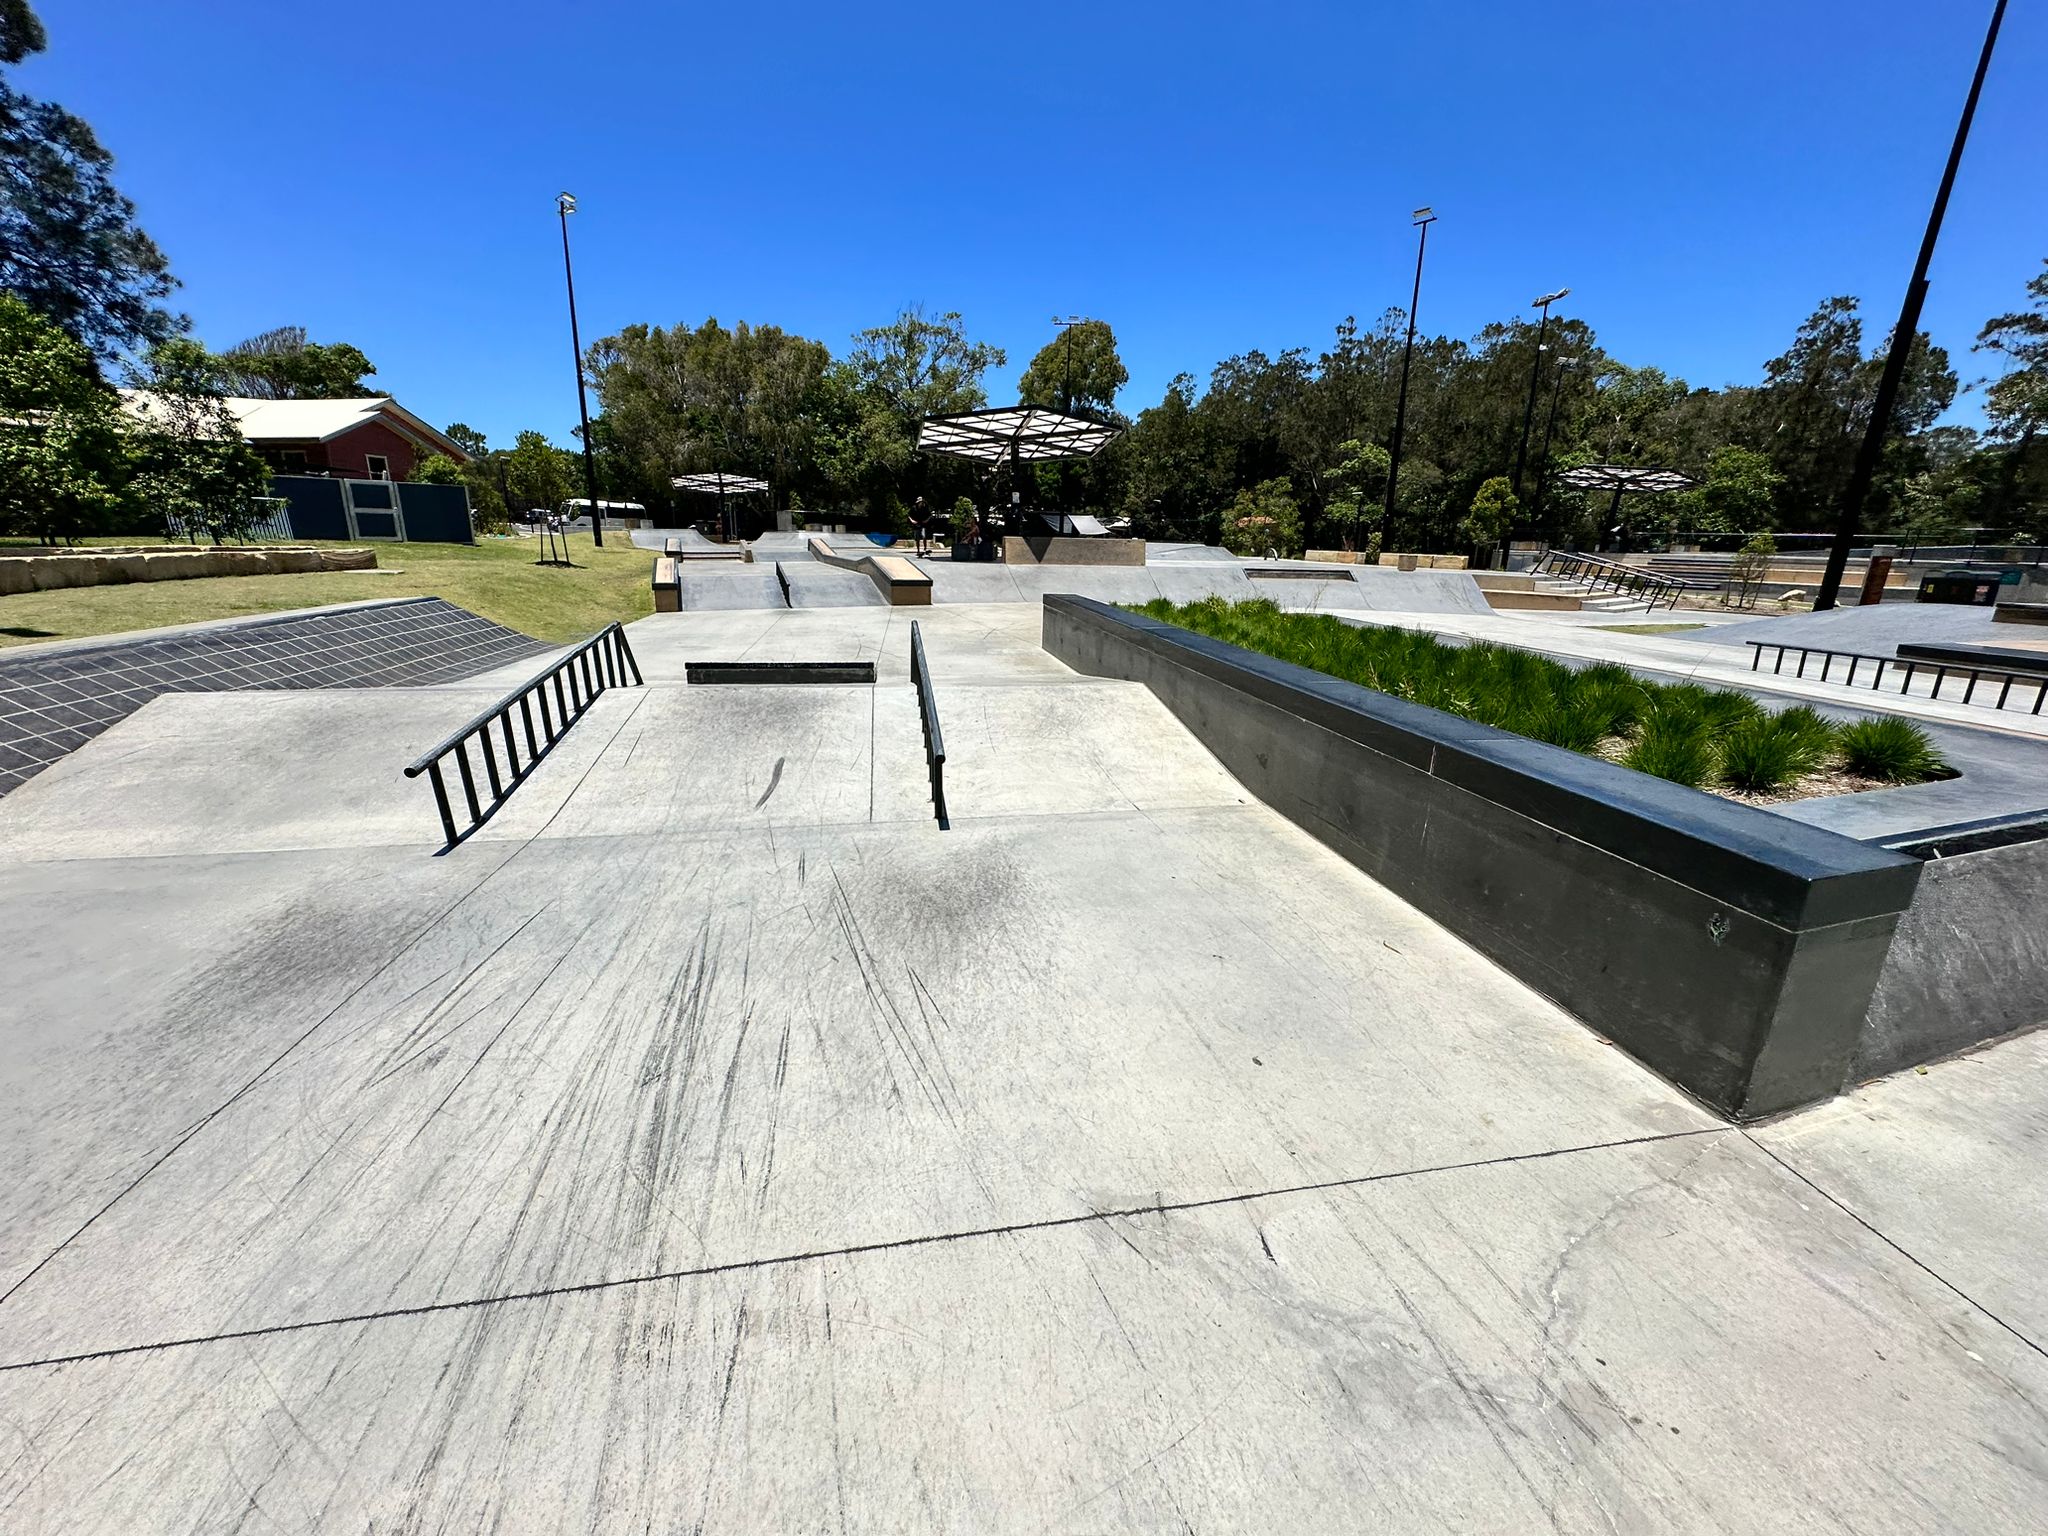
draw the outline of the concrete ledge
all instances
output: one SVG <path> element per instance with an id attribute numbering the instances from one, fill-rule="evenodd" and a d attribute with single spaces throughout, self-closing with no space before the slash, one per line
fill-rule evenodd
<path id="1" fill-rule="evenodd" d="M 2048 625 L 2048 603 L 2027 601 L 2011 601 L 1998 604 L 1994 609 L 1993 621 L 2003 623 Z"/>
<path id="2" fill-rule="evenodd" d="M 680 579 L 677 557 L 665 555 L 656 559 L 653 566 L 652 587 L 655 612 L 679 612 L 681 608 Z M 669 540 L 671 546 L 677 541 Z"/>
<path id="3" fill-rule="evenodd" d="M 1856 1054 L 1853 1074 L 1860 1080 L 1934 1059 L 1996 1037 L 2048 1023 L 2048 928 L 2041 921 L 2048 899 L 2048 826 L 2036 825 L 2034 839 L 1958 852 L 1935 846 L 1881 971 Z M 1967 847 L 1967 839 L 1955 838 L 1949 845 Z"/>
<path id="4" fill-rule="evenodd" d="M 904 556 L 881 554 L 843 555 L 833 550 L 823 538 L 813 537 L 806 541 L 813 558 L 836 568 L 860 572 L 870 578 L 891 606 L 927 606 L 932 602 L 932 579 Z"/>
<path id="5" fill-rule="evenodd" d="M 1500 610 L 1535 611 L 1581 611 L 1583 601 L 1575 595 L 1527 590 L 1500 589 L 1490 586 L 1481 579 L 1481 589 L 1490 607 Z"/>
<path id="6" fill-rule="evenodd" d="M 1087 566 L 1142 566 L 1146 564 L 1146 544 L 1143 540 L 1110 538 L 1045 535 L 1010 535 L 1003 538 L 1003 557 L 1006 563 Z"/>
<path id="7" fill-rule="evenodd" d="M 318 549 L 284 546 L 210 547 L 137 550 L 82 550 L 60 553 L 0 557 L 0 596 L 99 585 L 226 576 L 288 574 L 377 568 L 373 549 Z"/>
<path id="8" fill-rule="evenodd" d="M 1403 558 L 1415 561 L 1414 569 L 1427 569 L 1464 570 L 1469 567 L 1469 557 L 1464 555 L 1432 554 L 1405 552 L 1383 551 L 1379 557 L 1378 564 L 1396 567 Z"/>
<path id="9" fill-rule="evenodd" d="M 1917 860 L 1435 711 L 1078 597 L 1045 597 L 1043 645 L 1081 673 L 1143 682 L 1255 795 L 1614 1042 L 1724 1114 L 1750 1119 L 1830 1096 L 1850 1080 L 1863 1020 L 1896 925 L 1920 875 Z"/>
<path id="10" fill-rule="evenodd" d="M 799 662 L 689 661 L 685 663 L 686 681 L 692 684 L 871 684 L 876 680 L 876 664 L 870 660 L 837 662 Z"/>
<path id="11" fill-rule="evenodd" d="M 1901 660 L 1924 661 L 1964 668 L 1977 668 L 2019 672 L 2048 672 L 2048 651 L 1961 644 L 1901 643 L 1895 649 Z"/>

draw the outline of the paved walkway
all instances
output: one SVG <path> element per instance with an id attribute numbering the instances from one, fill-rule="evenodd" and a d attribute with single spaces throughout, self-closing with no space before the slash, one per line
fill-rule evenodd
<path id="1" fill-rule="evenodd" d="M 2044 1035 L 1898 1079 L 1762 1131 L 1727 1128 L 1249 797 L 1140 687 L 1077 677 L 1039 649 L 1035 608 L 664 614 L 630 627 L 648 687 L 608 693 L 478 837 L 439 858 L 429 800 L 397 767 L 478 703 L 472 685 L 395 692 L 374 715 L 349 694 L 161 698 L 1 803 L 0 1180 L 0 1525 L 9 1531 L 496 1530 L 2039 1530 L 2048 1480 L 2048 1218 Z M 874 687 L 684 687 L 688 659 L 877 659 Z M 906 652 L 910 621 L 923 626 L 945 722 L 954 831 L 932 823 Z M 236 799 L 182 792 L 225 754 L 239 765 Z"/>

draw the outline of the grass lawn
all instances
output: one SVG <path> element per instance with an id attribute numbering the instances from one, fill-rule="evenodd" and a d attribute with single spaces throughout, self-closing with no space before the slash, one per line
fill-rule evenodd
<path id="1" fill-rule="evenodd" d="M 378 598 L 436 596 L 518 631 L 552 642 L 584 638 L 613 620 L 628 621 L 652 612 L 651 553 L 633 546 L 626 532 L 608 530 L 604 549 L 594 549 L 587 534 L 571 536 L 573 569 L 535 566 L 539 543 L 531 539 L 488 539 L 475 546 L 423 543 L 353 545 L 377 551 L 379 571 L 208 578 L 75 588 L 0 597 L 0 647 Z M 151 542 L 130 538 L 91 541 L 97 543 Z"/>
<path id="2" fill-rule="evenodd" d="M 1269 599 L 1230 603 L 1214 598 L 1180 606 L 1159 598 L 1135 612 L 1427 706 L 1687 785 L 1763 802 L 1949 776 L 1951 771 L 1919 727 L 1894 716 L 1840 726 L 1802 705 L 1770 713 L 1748 695 L 1689 684 L 1653 684 L 1612 663 L 1576 668 L 1512 647 L 1483 643 L 1452 646 L 1417 631 L 1352 625 L 1324 615 L 1286 613 Z"/>

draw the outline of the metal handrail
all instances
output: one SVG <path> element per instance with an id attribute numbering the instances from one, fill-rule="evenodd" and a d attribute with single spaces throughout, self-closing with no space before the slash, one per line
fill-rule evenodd
<path id="1" fill-rule="evenodd" d="M 481 826 L 608 687 L 644 684 L 621 625 L 616 621 L 464 724 L 403 769 L 407 778 L 429 775 L 447 845 L 451 849 Z M 458 832 L 443 773 L 442 759 L 454 753 L 469 823 Z M 489 807 L 482 805 L 467 748 L 472 737 L 480 746 L 489 789 Z M 502 776 L 490 732 L 495 724 L 502 736 L 507 772 Z M 518 709 L 527 751 L 522 763 L 510 715 Z M 541 728 L 536 732 L 534 704 L 537 700 Z M 550 710 L 549 683 L 552 687 L 554 708 Z"/>
<path id="2" fill-rule="evenodd" d="M 918 622 L 911 621 L 911 678 L 917 690 L 935 813 L 940 829 L 947 830 L 950 826 L 944 793 L 943 772 L 946 756 L 935 697 Z"/>
<path id="3" fill-rule="evenodd" d="M 2037 693 L 2029 714 L 2040 715 L 2048 695 L 2048 674 L 1976 666 L 1955 662 L 1938 662 L 1895 656 L 1889 657 L 1766 641 L 1748 641 L 1753 651 L 1752 671 L 1758 671 L 1765 649 L 1776 651 L 1773 674 L 1781 676 L 1787 652 L 1797 652 L 1796 679 L 1805 679 L 1809 658 L 1818 655 L 1822 660 L 1818 681 L 1827 683 L 1833 663 L 1840 660 L 1849 663 L 1843 686 L 1854 686 L 1859 665 L 1866 662 L 1874 664 L 1870 687 L 1873 692 L 1881 688 L 1887 667 L 1904 669 L 1898 693 L 1906 697 L 1918 672 L 1927 671 L 1934 674 L 1929 698 L 1939 700 L 1941 687 L 1952 671 L 1968 678 L 1960 703 L 1972 703 L 1978 682 L 1987 678 L 2002 684 L 1993 708 L 2005 709 L 2015 683 L 2035 685 Z"/>
<path id="4" fill-rule="evenodd" d="M 1575 551 L 1553 550 L 1545 551 L 1534 567 L 1535 572 L 1552 574 L 1585 581 L 1595 591 L 1603 587 L 1617 591 L 1626 590 L 1646 596 L 1651 612 L 1661 603 L 1674 608 L 1678 597 L 1693 587 L 1691 583 L 1637 566 Z"/>
<path id="5" fill-rule="evenodd" d="M 793 608 L 793 602 L 790 583 L 784 571 L 782 561 L 774 561 L 774 571 L 779 584 L 781 594 L 787 608 Z"/>

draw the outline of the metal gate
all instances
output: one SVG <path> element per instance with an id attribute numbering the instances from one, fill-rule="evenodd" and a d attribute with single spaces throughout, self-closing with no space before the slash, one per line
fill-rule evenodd
<path id="1" fill-rule="evenodd" d="M 390 481 L 346 479 L 342 483 L 344 509 L 348 525 L 348 537 L 353 541 L 402 541 L 405 537 L 403 515 L 395 483 Z"/>

